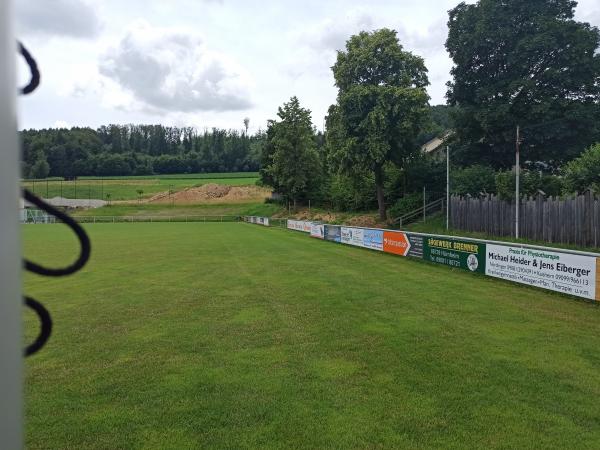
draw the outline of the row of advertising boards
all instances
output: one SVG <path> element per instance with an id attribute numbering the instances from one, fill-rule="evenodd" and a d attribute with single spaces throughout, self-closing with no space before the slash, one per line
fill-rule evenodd
<path id="1" fill-rule="evenodd" d="M 244 216 L 244 218 L 243 218 L 245 222 L 257 224 L 265 226 L 269 226 L 269 219 L 268 217 L 248 216 Z"/>
<path id="2" fill-rule="evenodd" d="M 574 252 L 523 245 L 505 244 L 481 240 L 379 229 L 349 227 L 301 221 L 288 220 L 288 228 L 309 233 L 311 237 L 397 255 L 420 259 L 493 277 L 563 293 L 592 300 L 600 301 L 600 255 L 581 252 Z"/>

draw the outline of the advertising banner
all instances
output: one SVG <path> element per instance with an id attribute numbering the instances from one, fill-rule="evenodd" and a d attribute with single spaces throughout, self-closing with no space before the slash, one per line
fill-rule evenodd
<path id="1" fill-rule="evenodd" d="M 389 253 L 405 256 L 423 258 L 423 242 L 424 240 L 422 236 L 408 233 L 391 231 L 385 230 L 383 236 L 383 251 Z"/>
<path id="2" fill-rule="evenodd" d="M 351 244 L 352 237 L 352 233 L 353 229 L 349 227 L 341 227 L 341 243 L 349 245 Z"/>
<path id="3" fill-rule="evenodd" d="M 341 242 L 345 244 L 350 245 L 361 247 L 365 247 L 364 242 L 364 236 L 363 229 L 359 228 L 345 227 L 341 227 Z"/>
<path id="4" fill-rule="evenodd" d="M 444 238 L 433 236 L 425 236 L 423 244 L 423 259 L 436 263 L 480 273 L 485 273 L 486 257 L 486 243 L 467 241 L 451 238 Z"/>
<path id="5" fill-rule="evenodd" d="M 303 232 L 310 233 L 311 231 L 311 222 L 309 221 L 303 221 L 288 219 L 287 222 L 287 228 L 290 229 Z"/>
<path id="6" fill-rule="evenodd" d="M 311 228 L 310 236 L 316 238 L 320 239 L 324 239 L 324 225 L 322 224 L 313 224 L 312 223 Z"/>
<path id="7" fill-rule="evenodd" d="M 597 258 L 590 256 L 579 255 L 550 251 L 501 245 L 487 244 L 486 257 L 486 275 L 568 294 L 589 299 L 598 299 L 597 286 Z"/>
<path id="8" fill-rule="evenodd" d="M 363 247 L 376 250 L 383 251 L 383 230 L 372 229 L 368 229 L 364 228 L 363 231 Z"/>
<path id="9" fill-rule="evenodd" d="M 248 217 L 244 217 L 244 221 L 248 222 L 249 223 L 257 224 L 267 226 L 269 226 L 269 219 L 270 218 L 266 217 L 246 216 Z"/>
<path id="10" fill-rule="evenodd" d="M 351 228 L 350 231 L 350 245 L 361 247 L 364 247 L 364 230 L 361 228 Z"/>
<path id="11" fill-rule="evenodd" d="M 341 242 L 341 228 L 340 226 L 332 225 L 324 225 L 324 235 L 326 240 L 337 242 Z"/>

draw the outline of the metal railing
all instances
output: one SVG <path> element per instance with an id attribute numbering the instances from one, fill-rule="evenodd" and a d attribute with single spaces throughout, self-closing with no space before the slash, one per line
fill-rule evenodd
<path id="1" fill-rule="evenodd" d="M 445 198 L 440 198 L 405 214 L 397 218 L 393 219 L 393 224 L 397 224 L 400 228 L 401 227 L 408 224 L 422 219 L 424 223 L 427 216 L 437 212 L 444 211 L 446 202 Z"/>

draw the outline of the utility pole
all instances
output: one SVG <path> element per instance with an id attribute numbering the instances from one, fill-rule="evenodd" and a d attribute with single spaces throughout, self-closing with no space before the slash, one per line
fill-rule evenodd
<path id="1" fill-rule="evenodd" d="M 450 171 L 449 167 L 450 155 L 449 157 L 450 148 L 451 147 L 447 146 L 446 151 L 446 157 L 447 169 L 446 173 L 447 177 L 446 190 L 446 230 L 449 230 L 449 218 L 450 196 Z"/>
<path id="2" fill-rule="evenodd" d="M 517 124 L 516 135 L 516 164 L 515 168 L 516 180 L 516 187 L 515 210 L 515 238 L 518 239 L 519 237 L 519 227 L 520 217 L 519 219 L 520 211 L 520 128 Z"/>
<path id="3" fill-rule="evenodd" d="M 426 188 L 427 187 L 423 186 L 423 223 L 427 222 L 426 221 Z"/>

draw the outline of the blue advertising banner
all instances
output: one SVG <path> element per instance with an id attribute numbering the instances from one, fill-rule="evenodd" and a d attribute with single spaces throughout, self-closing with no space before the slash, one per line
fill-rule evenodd
<path id="1" fill-rule="evenodd" d="M 341 228 L 340 226 L 332 225 L 324 225 L 324 235 L 326 240 L 337 242 L 341 242 Z"/>
<path id="2" fill-rule="evenodd" d="M 363 239 L 364 247 L 376 250 L 383 251 L 383 234 L 384 236 L 383 230 L 371 229 L 363 229 Z"/>

